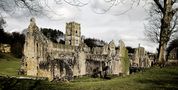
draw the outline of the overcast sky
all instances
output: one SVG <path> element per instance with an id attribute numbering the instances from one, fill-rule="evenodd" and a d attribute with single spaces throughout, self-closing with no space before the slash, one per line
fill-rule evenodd
<path id="1" fill-rule="evenodd" d="M 33 16 L 36 18 L 36 22 L 39 27 L 48 28 L 58 29 L 64 32 L 65 34 L 65 26 L 66 22 L 74 21 L 79 23 L 81 24 L 81 28 L 82 36 L 83 34 L 86 38 L 88 37 L 101 39 L 107 42 L 114 40 L 117 46 L 119 40 L 123 40 L 125 42 L 126 46 L 138 47 L 139 42 L 141 46 L 145 47 L 147 51 L 155 52 L 156 50 L 157 45 L 147 40 L 144 34 L 144 22 L 146 25 L 147 12 L 146 14 L 144 5 L 136 6 L 127 12 L 126 13 L 122 13 L 127 10 L 130 9 L 131 3 L 125 3 L 124 5 L 121 4 L 114 7 L 110 10 L 104 14 L 98 14 L 96 13 L 101 13 L 108 8 L 110 4 L 102 2 L 104 0 L 90 0 L 89 4 L 86 5 L 82 7 L 76 7 L 65 3 L 58 5 L 60 4 L 56 4 L 53 2 L 48 2 L 50 7 L 51 12 L 45 12 L 46 16 L 39 16 L 41 17 Z M 29 23 L 29 21 L 32 16 L 16 16 L 10 15 L 12 16 L 6 15 L 5 19 L 7 23 L 5 30 L 10 32 L 17 31 L 21 32 L 24 29 L 28 27 Z M 125 0 L 127 1 L 129 2 L 129 0 Z"/>

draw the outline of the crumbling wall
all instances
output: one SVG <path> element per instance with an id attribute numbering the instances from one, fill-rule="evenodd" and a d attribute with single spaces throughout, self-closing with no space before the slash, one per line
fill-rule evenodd
<path id="1" fill-rule="evenodd" d="M 145 68 L 147 68 L 151 66 L 151 62 L 152 62 L 149 56 L 149 54 L 147 54 L 147 53 L 144 48 L 145 47 L 140 47 L 139 45 L 139 47 L 135 49 L 134 58 L 133 60 L 132 60 L 134 64 L 138 67 Z"/>
<path id="2" fill-rule="evenodd" d="M 46 62 L 50 60 L 50 55 L 52 46 L 52 42 L 45 37 L 39 30 L 39 29 L 36 25 L 34 18 L 32 18 L 29 26 L 27 32 L 25 39 L 24 52 L 23 63 L 21 64 L 23 64 L 21 68 L 22 69 L 26 72 L 27 75 L 34 76 L 44 77 L 44 76 L 49 78 L 50 79 L 52 78 L 51 75 L 49 68 L 48 70 L 42 69 L 42 71 L 39 67 L 39 63 L 44 62 Z"/>
<path id="3" fill-rule="evenodd" d="M 108 50 L 109 48 L 109 54 L 108 52 L 109 56 L 115 56 L 116 54 L 116 47 L 114 41 L 112 40 L 109 44 Z"/>
<path id="4" fill-rule="evenodd" d="M 92 49 L 92 53 L 95 54 L 102 54 L 103 48 L 101 47 L 93 47 Z"/>
<path id="5" fill-rule="evenodd" d="M 78 53 L 78 59 L 79 65 L 78 63 L 79 67 L 79 75 L 85 75 L 86 73 L 86 54 L 82 51 Z"/>
<path id="6" fill-rule="evenodd" d="M 93 75 L 95 73 L 103 71 L 103 68 L 105 65 L 103 61 L 87 60 L 86 61 L 86 74 L 89 75 Z"/>
<path id="7" fill-rule="evenodd" d="M 120 63 L 119 60 L 112 60 L 111 62 L 112 64 L 111 65 L 112 69 L 111 70 L 112 72 L 111 73 L 115 75 L 119 75 L 120 72 L 119 72 L 121 68 L 120 69 L 120 65 L 119 67 Z"/>
<path id="8" fill-rule="evenodd" d="M 119 54 L 120 60 L 119 65 L 119 69 L 120 67 L 119 73 L 125 74 L 128 75 L 129 73 L 130 61 L 128 56 L 128 52 L 123 41 L 121 39 L 119 42 L 120 46 L 119 49 L 120 47 L 119 51 L 120 49 Z"/>
<path id="9" fill-rule="evenodd" d="M 64 52 L 74 52 L 75 50 L 75 46 L 68 45 L 62 44 L 53 43 L 53 51 Z"/>
<path id="10" fill-rule="evenodd" d="M 108 44 L 102 47 L 96 47 L 92 49 L 88 47 L 83 43 L 82 43 L 78 46 L 65 45 L 61 44 L 57 44 L 53 43 L 41 33 L 36 25 L 35 21 L 31 18 L 31 22 L 28 28 L 27 34 L 25 40 L 24 55 L 23 64 L 21 68 L 25 71 L 27 75 L 29 75 L 41 77 L 48 77 L 50 81 L 51 80 L 57 80 L 66 79 L 70 80 L 74 77 L 76 76 L 89 75 L 93 75 L 94 73 L 98 73 L 102 74 L 102 72 L 113 74 L 119 75 L 121 73 L 126 74 L 128 73 L 129 63 L 127 51 L 126 49 L 123 41 L 120 41 L 120 46 L 117 50 L 114 41 L 112 41 Z"/>
<path id="11" fill-rule="evenodd" d="M 36 59 L 37 59 L 37 54 L 36 49 L 35 45 L 36 47 L 35 38 L 35 34 L 34 36 L 35 32 L 39 29 L 38 28 L 32 18 L 30 24 L 31 25 L 29 25 L 26 37 L 25 38 L 24 53 L 24 58 L 23 62 L 24 60 L 23 64 L 24 64 L 22 68 L 23 69 L 25 70 L 27 75 L 36 76 L 37 76 L 37 68 L 38 64 L 37 66 L 38 63 Z"/>

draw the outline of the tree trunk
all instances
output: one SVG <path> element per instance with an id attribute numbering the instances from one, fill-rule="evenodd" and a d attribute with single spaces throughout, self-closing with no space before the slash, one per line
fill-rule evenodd
<path id="1" fill-rule="evenodd" d="M 160 37 L 160 41 L 159 45 L 160 43 L 159 47 L 160 45 L 159 50 L 159 55 L 158 62 L 162 63 L 163 64 L 165 63 L 166 57 L 166 50 L 167 44 L 170 38 L 170 34 L 169 32 L 171 28 L 171 22 L 174 14 L 172 8 L 172 0 L 164 0 L 164 6 L 163 19 L 161 21 L 161 28 Z"/>
<path id="2" fill-rule="evenodd" d="M 165 56 L 166 52 L 165 54 L 166 51 L 165 50 L 166 46 L 166 43 L 160 46 L 159 55 L 159 59 L 157 60 L 161 63 L 164 63 L 166 59 Z"/>

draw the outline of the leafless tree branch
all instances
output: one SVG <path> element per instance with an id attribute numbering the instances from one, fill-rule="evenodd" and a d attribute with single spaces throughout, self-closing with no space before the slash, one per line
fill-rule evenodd
<path id="1" fill-rule="evenodd" d="M 159 1 L 160 0 L 154 0 L 154 1 L 157 6 L 161 11 L 163 14 L 164 12 L 164 8 L 163 7 Z"/>
<path id="2" fill-rule="evenodd" d="M 65 0 L 63 1 L 70 5 L 80 7 L 82 7 L 86 5 L 91 1 L 89 0 L 89 1 L 85 3 L 80 1 L 81 0 Z"/>

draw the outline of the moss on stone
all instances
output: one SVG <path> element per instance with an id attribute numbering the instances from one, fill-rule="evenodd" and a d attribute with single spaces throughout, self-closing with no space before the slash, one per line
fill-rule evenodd
<path id="1" fill-rule="evenodd" d="M 121 58 L 122 68 L 124 74 L 127 74 L 129 70 L 130 63 L 128 54 L 128 50 L 125 48 L 124 47 L 123 58 Z"/>

